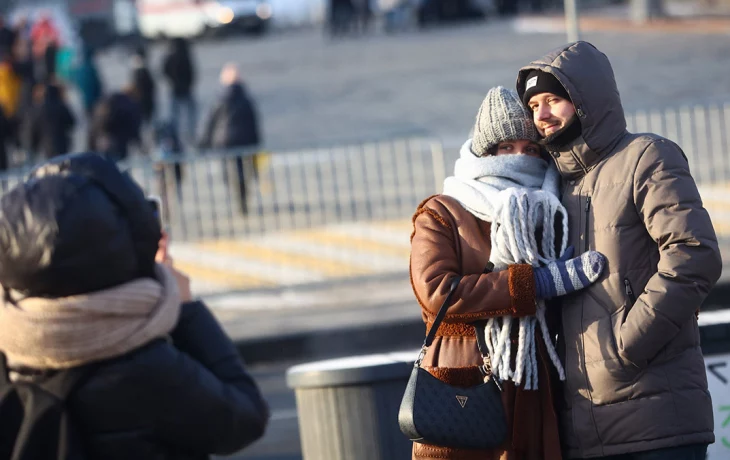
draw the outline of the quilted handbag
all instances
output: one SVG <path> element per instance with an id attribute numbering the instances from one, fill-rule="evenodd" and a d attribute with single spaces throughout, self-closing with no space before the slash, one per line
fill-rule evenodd
<path id="1" fill-rule="evenodd" d="M 451 284 L 450 291 L 436 317 L 415 363 L 402 400 L 398 417 L 400 429 L 411 441 L 445 447 L 471 449 L 489 449 L 497 447 L 505 441 L 507 434 L 507 422 L 501 398 L 501 388 L 496 377 L 492 376 L 485 342 L 477 335 L 479 347 L 485 363 L 480 369 L 485 378 L 485 383 L 466 388 L 452 386 L 436 378 L 420 366 L 427 350 L 431 344 L 442 321 L 454 292 L 461 278 L 457 277 Z"/>

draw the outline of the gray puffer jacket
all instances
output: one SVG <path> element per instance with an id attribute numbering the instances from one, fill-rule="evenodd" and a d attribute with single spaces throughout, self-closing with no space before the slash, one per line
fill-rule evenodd
<path id="1" fill-rule="evenodd" d="M 696 312 L 720 276 L 722 264 L 714 229 L 702 202 L 684 154 L 676 144 L 657 135 L 629 133 L 611 65 L 606 56 L 587 42 L 578 42 L 555 51 L 521 69 L 517 83 L 517 92 L 524 95 L 526 74 L 533 68 L 553 74 L 563 85 L 572 99 L 582 126 L 582 136 L 568 145 L 550 151 L 565 181 L 563 203 L 570 215 L 570 242 L 581 251 L 592 249 L 603 253 L 609 263 L 601 278 L 591 287 L 564 298 L 562 309 L 562 356 L 567 375 L 560 417 L 562 440 L 567 458 L 599 457 L 697 443 L 714 443 L 712 407 L 700 345 Z"/>

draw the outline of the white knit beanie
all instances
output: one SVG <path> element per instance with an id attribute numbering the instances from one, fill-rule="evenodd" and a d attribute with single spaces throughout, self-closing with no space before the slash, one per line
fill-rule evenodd
<path id="1" fill-rule="evenodd" d="M 485 156 L 489 149 L 504 141 L 524 139 L 534 141 L 539 139 L 531 114 L 522 104 L 517 93 L 500 86 L 489 90 L 478 112 L 472 138 L 472 152 L 478 156 Z"/>

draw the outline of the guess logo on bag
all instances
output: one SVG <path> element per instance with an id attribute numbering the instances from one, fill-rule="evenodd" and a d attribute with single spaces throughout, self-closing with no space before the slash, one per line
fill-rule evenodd
<path id="1" fill-rule="evenodd" d="M 467 402 L 468 398 L 469 397 L 463 396 L 461 396 L 457 395 L 456 398 L 458 401 L 462 408 L 464 408 Z"/>

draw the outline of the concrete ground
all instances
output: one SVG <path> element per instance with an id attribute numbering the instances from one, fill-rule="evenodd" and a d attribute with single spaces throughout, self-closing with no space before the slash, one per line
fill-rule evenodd
<path id="1" fill-rule="evenodd" d="M 292 148 L 421 134 L 461 138 L 469 132 L 477 109 L 486 91 L 495 84 L 513 88 L 517 70 L 531 60 L 566 42 L 565 34 L 555 27 L 560 17 L 547 17 L 536 23 L 534 17 L 505 21 L 492 20 L 464 26 L 331 41 L 319 30 L 307 30 L 278 34 L 258 40 L 243 38 L 199 42 L 194 47 L 198 73 L 196 93 L 202 118 L 218 94 L 218 73 L 223 63 L 231 61 L 238 63 L 260 111 L 265 142 L 269 148 Z M 583 38 L 592 42 L 609 56 L 613 64 L 623 102 L 627 110 L 695 102 L 699 100 L 730 100 L 726 64 L 730 54 L 730 34 L 721 30 L 713 34 L 696 33 L 706 27 L 702 24 L 676 23 L 669 29 L 628 26 L 625 21 L 612 29 L 596 19 L 587 16 Z M 130 69 L 127 57 L 119 52 L 100 57 L 100 67 L 109 89 L 120 88 L 125 82 Z M 151 67 L 159 78 L 161 47 L 154 47 L 150 54 Z M 166 85 L 160 80 L 160 116 L 167 117 Z"/>

